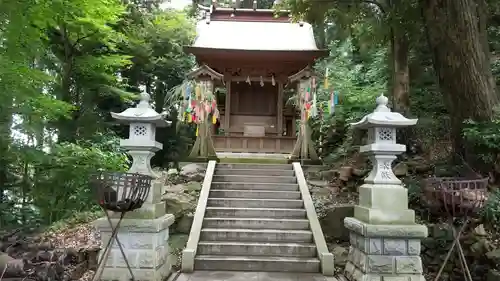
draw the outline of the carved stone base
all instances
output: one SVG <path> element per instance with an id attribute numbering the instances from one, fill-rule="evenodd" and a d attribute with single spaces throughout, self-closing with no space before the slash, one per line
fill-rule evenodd
<path id="1" fill-rule="evenodd" d="M 420 256 L 420 251 L 421 247 L 420 240 L 426 237 L 428 233 L 427 226 L 415 224 L 409 225 L 378 225 L 368 224 L 353 218 L 346 218 L 344 222 L 346 227 L 350 232 L 350 242 L 351 246 L 344 274 L 351 281 L 425 281 L 423 274 L 422 262 Z"/>
<path id="2" fill-rule="evenodd" d="M 163 281 L 171 273 L 172 262 L 169 258 L 170 249 L 168 244 L 169 232 L 169 227 L 174 221 L 174 215 L 168 214 L 156 219 L 124 219 L 118 231 L 118 236 L 127 256 L 128 262 L 131 267 L 135 280 L 146 281 Z M 110 253 L 106 261 L 102 276 L 100 280 L 105 281 L 110 281 L 114 280 L 123 281 L 128 281 L 131 277 L 125 261 L 115 240 Z M 103 249 L 111 237 L 112 230 L 106 218 L 100 218 L 94 222 L 94 225 L 100 233 Z M 113 226 L 117 224 L 117 219 L 112 219 Z M 105 252 L 102 249 L 101 255 Z"/>
<path id="3" fill-rule="evenodd" d="M 403 225 L 414 224 L 415 218 L 414 210 L 408 209 L 408 190 L 398 185 L 383 185 L 365 184 L 359 187 L 359 205 L 355 206 L 354 217 L 369 224 L 384 225 Z"/>
<path id="4" fill-rule="evenodd" d="M 133 159 L 132 164 L 128 172 L 131 173 L 138 173 L 151 176 L 155 178 L 159 177 L 153 171 L 151 167 L 150 162 L 153 157 L 155 154 L 154 150 L 129 150 L 129 154 Z"/>

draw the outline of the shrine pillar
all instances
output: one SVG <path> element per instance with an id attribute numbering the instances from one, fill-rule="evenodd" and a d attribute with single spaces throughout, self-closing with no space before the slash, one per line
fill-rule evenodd
<path id="1" fill-rule="evenodd" d="M 351 245 L 345 270 L 345 276 L 351 281 L 381 281 L 388 280 L 425 281 L 420 254 L 421 245 L 420 240 L 426 237 L 428 231 L 425 225 L 416 224 L 414 211 L 408 208 L 408 191 L 393 173 L 391 164 L 398 154 L 403 153 L 406 149 L 405 145 L 396 144 L 396 129 L 416 125 L 418 119 L 408 119 L 396 112 L 392 112 L 387 106 L 388 98 L 382 95 L 377 98 L 377 107 L 373 113 L 367 115 L 359 122 L 352 124 L 353 129 L 368 129 L 368 144 L 360 147 L 360 152 L 369 156 L 373 165 L 372 172 L 364 179 L 365 184 L 359 187 L 359 203 L 355 206 L 354 217 L 349 217 L 344 220 L 345 227 L 350 231 L 350 241 Z"/>
<path id="2" fill-rule="evenodd" d="M 278 83 L 277 108 L 277 136 L 279 137 L 283 136 L 283 84 L 280 80 Z"/>
<path id="3" fill-rule="evenodd" d="M 226 136 L 230 136 L 230 122 L 231 102 L 231 82 L 233 82 L 229 79 L 229 80 L 224 82 L 226 82 L 226 89 L 225 104 L 224 123 L 224 132 Z M 225 146 L 229 148 L 229 145 Z"/>

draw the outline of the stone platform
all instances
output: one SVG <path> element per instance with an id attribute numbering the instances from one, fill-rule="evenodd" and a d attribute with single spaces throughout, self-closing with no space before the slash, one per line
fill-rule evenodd
<path id="1" fill-rule="evenodd" d="M 320 274 L 296 273 L 268 272 L 249 272 L 227 271 L 196 271 L 190 274 L 182 273 L 178 276 L 173 276 L 167 281 L 339 281 L 333 277 L 326 277 Z"/>
<path id="2" fill-rule="evenodd" d="M 247 153 L 241 152 L 243 153 L 229 152 L 217 152 L 217 157 L 222 158 L 241 158 L 262 159 L 289 159 L 290 155 L 291 154 L 271 153 Z"/>

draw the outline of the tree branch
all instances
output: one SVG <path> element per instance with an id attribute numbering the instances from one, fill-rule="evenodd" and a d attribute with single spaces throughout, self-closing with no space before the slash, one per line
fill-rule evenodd
<path id="1" fill-rule="evenodd" d="M 83 40 L 87 38 L 91 37 L 99 32 L 97 31 L 95 31 L 85 36 L 78 38 L 75 42 L 71 47 L 72 47 L 72 49 L 76 48 L 77 44 L 81 42 Z"/>

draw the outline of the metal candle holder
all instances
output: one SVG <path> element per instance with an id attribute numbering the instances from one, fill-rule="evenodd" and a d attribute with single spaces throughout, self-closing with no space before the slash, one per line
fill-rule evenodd
<path id="1" fill-rule="evenodd" d="M 118 245 L 131 276 L 131 280 L 135 280 L 126 255 L 120 242 L 118 236 L 118 231 L 121 223 L 126 213 L 137 209 L 141 208 L 149 194 L 152 178 L 151 176 L 135 173 L 102 172 L 97 174 L 92 175 L 90 182 L 92 189 L 96 190 L 98 203 L 105 212 L 108 221 L 112 230 L 111 236 L 107 243 L 105 250 L 98 264 L 98 268 L 92 280 L 96 281 L 100 279 L 105 264 L 109 255 L 112 244 L 115 240 Z M 114 227 L 108 211 L 120 213 L 120 218 Z"/>
<path id="2" fill-rule="evenodd" d="M 423 201 L 429 208 L 432 213 L 442 216 L 443 214 L 447 214 L 447 219 L 452 228 L 454 239 L 448 252 L 434 280 L 438 281 L 454 249 L 457 248 L 463 274 L 466 281 L 473 281 L 465 257 L 464 252 L 459 240 L 462 233 L 465 229 L 469 222 L 469 218 L 475 216 L 484 207 L 487 196 L 487 192 L 488 178 L 481 179 L 447 178 L 430 178 L 425 180 L 422 197 Z M 463 218 L 463 224 L 459 227 L 454 226 L 455 219 Z"/>

